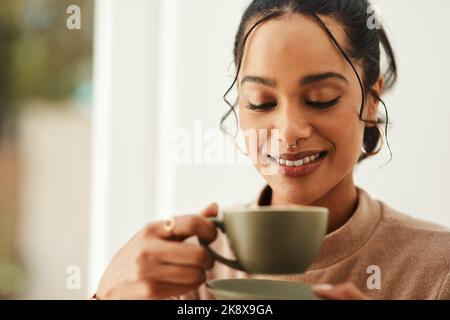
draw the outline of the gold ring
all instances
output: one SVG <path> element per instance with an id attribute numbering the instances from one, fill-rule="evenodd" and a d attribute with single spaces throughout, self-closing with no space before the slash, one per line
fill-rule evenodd
<path id="1" fill-rule="evenodd" d="M 176 226 L 176 221 L 175 217 L 171 216 L 169 219 L 164 222 L 163 226 L 164 230 L 169 232 L 172 233 L 172 232 Z"/>

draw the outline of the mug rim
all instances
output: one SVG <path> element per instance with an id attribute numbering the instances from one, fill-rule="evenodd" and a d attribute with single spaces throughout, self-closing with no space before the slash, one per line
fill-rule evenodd
<path id="1" fill-rule="evenodd" d="M 302 213 L 306 214 L 315 213 L 329 213 L 328 208 L 324 207 L 313 206 L 295 205 L 279 205 L 275 206 L 243 206 L 227 208 L 220 211 L 224 214 L 231 213 L 265 213 L 275 211 L 283 211 L 283 213 Z"/>

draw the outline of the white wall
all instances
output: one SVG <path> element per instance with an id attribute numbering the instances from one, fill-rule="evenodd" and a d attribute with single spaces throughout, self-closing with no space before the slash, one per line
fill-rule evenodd
<path id="1" fill-rule="evenodd" d="M 248 1 L 194 0 L 135 1 L 131 2 L 97 0 L 97 22 L 95 67 L 94 161 L 91 245 L 91 287 L 94 287 L 105 264 L 117 247 L 145 222 L 171 214 L 195 211 L 212 200 L 224 205 L 250 200 L 257 194 L 263 182 L 254 169 L 245 166 L 209 165 L 173 165 L 166 158 L 173 144 L 170 134 L 172 129 L 185 128 L 193 130 L 194 121 L 201 121 L 203 128 L 217 128 L 220 117 L 227 108 L 221 98 L 232 79 L 232 45 L 240 17 Z M 383 157 L 366 164 L 357 171 L 358 182 L 375 196 L 381 198 L 393 206 L 410 214 L 450 226 L 450 204 L 447 200 L 450 176 L 450 151 L 449 101 L 447 94 L 450 50 L 446 14 L 450 9 L 450 2 L 443 0 L 420 1 L 402 0 L 377 0 L 397 52 L 400 74 L 399 82 L 394 92 L 386 97 L 392 123 L 390 137 L 394 160 L 380 169 L 376 169 L 383 161 Z"/>
<path id="2" fill-rule="evenodd" d="M 393 154 L 393 160 L 381 169 L 375 170 L 379 165 L 384 163 L 387 157 L 364 166 L 358 173 L 360 183 L 374 195 L 392 206 L 412 215 L 450 226 L 450 204 L 448 197 L 450 186 L 450 100 L 447 98 L 450 82 L 447 76 L 450 72 L 450 43 L 448 17 L 450 2 L 445 0 L 419 1 L 398 0 L 394 1 L 379 0 L 374 1 L 380 8 L 382 17 L 391 36 L 399 67 L 399 80 L 393 92 L 385 97 L 392 123 L 389 138 Z"/>
<path id="3" fill-rule="evenodd" d="M 92 192 L 90 235 L 90 271 L 89 288 L 94 289 L 104 268 L 115 251 L 139 228 L 151 219 L 155 207 L 156 191 L 155 177 L 157 168 L 155 160 L 157 111 L 156 104 L 156 85 L 158 76 L 157 53 L 158 42 L 157 25 L 157 18 L 159 3 L 155 1 L 135 0 L 131 2 L 121 1 L 97 0 L 95 10 L 94 61 L 94 96 L 91 193 Z"/>

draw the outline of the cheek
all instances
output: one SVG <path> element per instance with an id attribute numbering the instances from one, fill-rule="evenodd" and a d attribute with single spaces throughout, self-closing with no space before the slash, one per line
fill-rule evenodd
<path id="1" fill-rule="evenodd" d="M 267 132 L 267 136 L 270 136 L 271 122 L 271 118 L 264 114 L 260 114 L 246 110 L 242 110 L 242 106 L 238 112 L 240 128 L 245 137 L 245 141 L 247 145 L 251 139 L 248 137 L 254 137 L 256 138 L 259 146 L 264 142 L 259 139 L 265 136 L 265 134 L 259 132 Z"/>
<path id="2" fill-rule="evenodd" d="M 361 148 L 363 131 L 363 125 L 355 112 L 343 112 L 335 117 L 333 120 L 323 125 L 322 130 L 329 141 L 333 144 L 335 160 L 345 166 L 350 165 L 348 164 L 354 165 L 359 157 Z"/>
<path id="3" fill-rule="evenodd" d="M 271 126 L 273 121 L 273 117 L 264 112 L 255 112 L 250 110 L 245 106 L 240 105 L 238 109 L 238 116 L 241 130 L 254 129 L 269 129 Z"/>
<path id="4" fill-rule="evenodd" d="M 246 143 L 247 150 L 249 150 L 250 139 L 248 134 L 244 134 L 247 132 L 247 133 L 251 130 L 252 130 L 256 129 L 255 124 L 251 119 L 251 117 L 249 117 L 248 113 L 242 110 L 241 106 L 238 111 L 239 127 L 239 128 L 244 135 L 243 134 L 245 145 Z"/>
<path id="5" fill-rule="evenodd" d="M 252 124 L 250 118 L 247 113 L 246 110 L 243 110 L 244 107 L 240 106 L 238 108 L 238 116 L 240 128 L 242 130 L 246 130 L 250 128 Z"/>

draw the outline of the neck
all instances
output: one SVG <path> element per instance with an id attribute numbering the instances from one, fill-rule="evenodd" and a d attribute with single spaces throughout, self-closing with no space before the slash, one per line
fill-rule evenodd
<path id="1" fill-rule="evenodd" d="M 328 229 L 326 233 L 330 233 L 336 230 L 345 224 L 350 218 L 356 209 L 357 203 L 357 191 L 353 181 L 353 177 L 350 173 L 349 175 L 322 197 L 310 203 L 291 203 L 286 201 L 277 194 L 276 192 L 272 190 L 272 194 L 271 205 L 296 204 L 316 206 L 325 207 L 329 209 Z"/>

